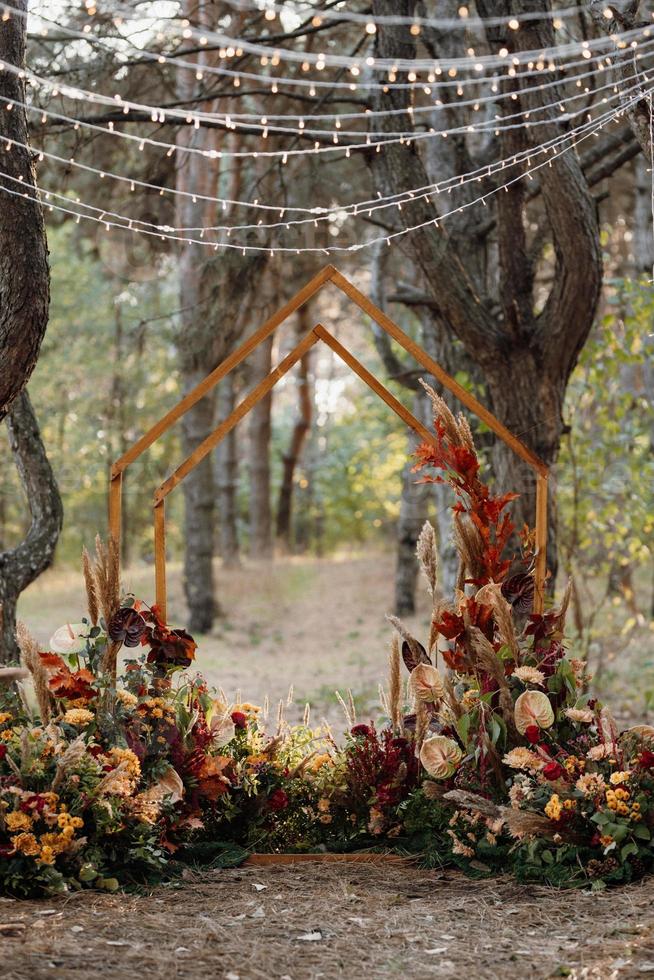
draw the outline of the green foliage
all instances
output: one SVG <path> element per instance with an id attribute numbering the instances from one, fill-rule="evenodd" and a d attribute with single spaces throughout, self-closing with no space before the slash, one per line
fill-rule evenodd
<path id="1" fill-rule="evenodd" d="M 567 562 L 606 576 L 613 565 L 640 565 L 651 560 L 654 549 L 654 497 L 651 491 L 654 480 L 654 380 L 647 354 L 653 354 L 652 323 L 654 312 L 654 292 L 648 283 L 617 282 L 609 301 L 613 310 L 602 318 L 585 346 L 569 385 L 564 414 L 571 431 L 562 446 L 557 475 L 558 502 L 560 513 L 560 544 Z"/>

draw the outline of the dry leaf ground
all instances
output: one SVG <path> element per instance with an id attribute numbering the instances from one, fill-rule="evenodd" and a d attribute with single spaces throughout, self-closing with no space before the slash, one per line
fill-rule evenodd
<path id="1" fill-rule="evenodd" d="M 567 892 L 517 884 L 508 878 L 477 882 L 455 873 L 380 866 L 311 866 L 240 869 L 203 874 L 176 886 L 159 887 L 149 897 L 85 894 L 44 902 L 0 902 L 1 920 L 2 977 L 11 980 L 110 978 L 114 980 L 216 978 L 220 980 L 315 980 L 319 978 L 451 978 L 519 980 L 564 976 L 624 980 L 654 972 L 654 881 L 598 894 Z"/>

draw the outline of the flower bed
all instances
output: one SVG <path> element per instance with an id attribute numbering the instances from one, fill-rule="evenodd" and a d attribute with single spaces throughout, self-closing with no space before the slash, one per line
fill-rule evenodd
<path id="1" fill-rule="evenodd" d="M 191 636 L 162 622 L 156 608 L 120 595 L 117 555 L 98 541 L 94 558 L 84 555 L 88 616 L 55 632 L 48 651 L 41 651 L 25 627 L 18 628 L 24 668 L 5 671 L 0 694 L 0 891 L 22 896 L 89 887 L 113 890 L 175 875 L 185 863 L 214 867 L 240 863 L 252 854 L 415 854 L 429 866 L 453 864 L 476 876 L 510 868 L 519 879 L 598 887 L 643 875 L 652 865 L 654 729 L 642 725 L 621 733 L 607 708 L 587 696 L 584 664 L 565 653 L 564 628 L 567 594 L 559 607 L 534 615 L 531 536 L 524 532 L 519 556 L 505 557 L 514 529 L 507 510 L 513 495 L 495 496 L 482 480 L 470 430 L 432 391 L 438 448 L 421 446 L 416 467 L 454 488 L 456 542 L 462 563 L 455 600 L 445 602 L 438 589 L 434 531 L 425 524 L 417 549 L 434 605 L 430 637 L 424 646 L 395 618 L 388 679 L 377 720 L 357 723 L 352 702 L 343 702 L 349 729 L 341 745 L 325 727 L 287 724 L 281 704 L 270 727 L 267 710 L 211 690 L 193 668 L 197 647 Z M 120 650 L 127 654 L 118 677 L 117 663 Z"/>

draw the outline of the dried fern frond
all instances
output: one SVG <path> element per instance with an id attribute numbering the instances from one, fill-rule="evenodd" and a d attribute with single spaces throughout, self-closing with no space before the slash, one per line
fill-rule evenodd
<path id="1" fill-rule="evenodd" d="M 86 752 L 85 736 L 82 734 L 70 743 L 57 762 L 55 774 L 51 786 L 51 791 L 55 792 L 64 780 L 67 770 L 73 766 L 83 757 Z M 116 768 L 112 774 L 118 771 Z M 126 764 L 120 763 L 121 766 Z"/>
<path id="2" fill-rule="evenodd" d="M 443 795 L 445 799 L 454 803 L 461 808 L 475 813 L 479 813 L 492 819 L 497 819 L 502 816 L 501 808 L 488 799 L 472 792 L 461 790 L 450 790 Z"/>
<path id="3" fill-rule="evenodd" d="M 389 713 L 393 728 L 396 732 L 401 730 L 402 726 L 402 691 L 401 658 L 400 649 L 397 635 L 394 634 L 391 641 L 391 645 L 389 657 L 389 693 L 388 697 L 389 705 Z"/>
<path id="4" fill-rule="evenodd" d="M 417 541 L 416 554 L 424 575 L 427 581 L 428 589 L 431 596 L 434 597 L 437 586 L 437 574 L 438 570 L 437 547 L 435 530 L 429 521 L 426 521 L 422 528 Z"/>
<path id="5" fill-rule="evenodd" d="M 472 452 L 476 454 L 476 449 L 473 436 L 467 417 L 461 413 L 458 413 L 457 418 L 457 424 L 462 444 Z"/>
<path id="6" fill-rule="evenodd" d="M 501 807 L 501 814 L 507 828 L 512 837 L 519 839 L 526 837 L 545 837 L 551 839 L 557 832 L 548 818 L 540 814 L 526 810 L 521 810 L 508 807 Z"/>
<path id="7" fill-rule="evenodd" d="M 18 621 L 16 629 L 16 638 L 21 654 L 21 659 L 31 676 L 41 721 L 44 726 L 48 725 L 52 716 L 52 698 L 49 690 L 47 673 L 43 667 L 39 653 L 38 644 L 24 623 Z"/>
<path id="8" fill-rule="evenodd" d="M 519 664 L 520 650 L 510 605 L 504 597 L 501 590 L 501 585 L 497 583 L 490 583 L 480 588 L 475 597 L 477 602 L 491 607 L 501 643 L 510 649 L 513 659 Z"/>
<path id="9" fill-rule="evenodd" d="M 462 444 L 459 429 L 455 418 L 444 399 L 440 397 L 432 387 L 422 379 L 419 379 L 421 385 L 430 399 L 432 406 L 434 418 L 439 420 L 443 428 L 446 439 L 452 446 L 457 446 Z"/>
<path id="10" fill-rule="evenodd" d="M 482 576 L 484 569 L 485 546 L 479 530 L 466 515 L 457 512 L 454 516 L 453 534 L 455 546 L 461 562 L 462 567 L 466 569 L 470 578 L 478 579 Z"/>

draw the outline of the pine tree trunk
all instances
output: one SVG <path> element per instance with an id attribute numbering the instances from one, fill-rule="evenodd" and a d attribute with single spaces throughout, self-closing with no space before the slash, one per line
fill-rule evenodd
<path id="1" fill-rule="evenodd" d="M 238 527 L 238 501 L 239 469 L 237 429 L 235 427 L 218 446 L 215 455 L 215 481 L 217 490 L 218 510 L 218 551 L 225 567 L 238 567 L 240 563 L 240 549 Z M 226 419 L 235 406 L 235 380 L 233 372 L 220 383 L 218 394 L 218 422 Z"/>
<path id="2" fill-rule="evenodd" d="M 270 451 L 272 392 L 256 405 L 249 414 L 248 439 L 249 476 L 250 490 L 249 512 L 250 518 L 250 553 L 253 558 L 266 560 L 272 557 L 273 549 L 270 470 Z M 252 383 L 256 384 L 270 372 L 273 338 L 271 337 L 260 345 L 251 357 L 252 371 Z"/>
<path id="3" fill-rule="evenodd" d="M 63 508 L 55 479 L 46 454 L 35 415 L 27 391 L 22 391 L 14 400 L 7 417 L 10 445 L 27 500 L 31 516 L 31 524 L 23 541 L 13 549 L 0 554 L 0 663 L 8 663 L 18 659 L 19 653 L 15 636 L 17 601 L 22 591 L 50 565 L 63 522 Z"/>
<path id="4" fill-rule="evenodd" d="M 419 534 L 425 522 L 428 518 L 431 495 L 431 485 L 424 483 L 418 483 L 416 474 L 412 472 L 413 460 L 409 458 L 403 469 L 401 505 L 397 531 L 397 555 L 395 579 L 395 611 L 398 616 L 414 614 L 416 586 L 419 567 L 416 555 L 416 547 Z M 423 394 L 416 394 L 413 407 L 413 414 L 428 425 L 430 420 L 425 418 L 426 400 Z M 412 431 L 408 439 L 408 453 L 411 458 L 420 440 Z"/>
<path id="5" fill-rule="evenodd" d="M 296 375 L 297 391 L 296 418 L 293 427 L 288 449 L 283 458 L 283 471 L 277 506 L 276 527 L 277 536 L 285 549 L 290 552 L 292 541 L 292 518 L 296 469 L 310 431 L 312 418 L 312 398 L 310 380 L 311 351 L 302 356 Z M 294 341 L 298 342 L 309 329 L 310 315 L 310 307 L 306 304 L 298 311 Z"/>

